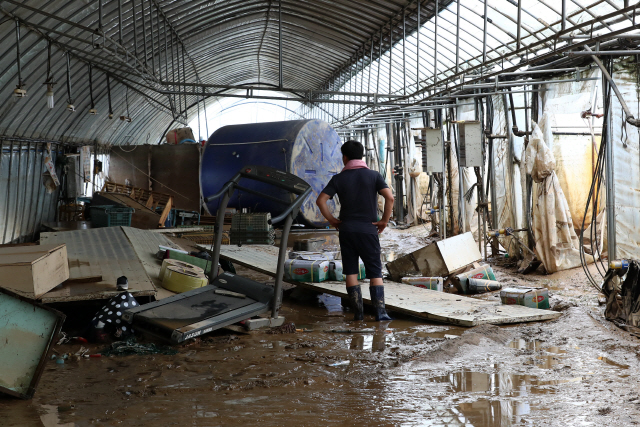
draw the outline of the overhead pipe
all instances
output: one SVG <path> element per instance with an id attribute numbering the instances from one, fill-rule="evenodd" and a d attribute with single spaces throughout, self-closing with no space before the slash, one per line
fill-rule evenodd
<path id="1" fill-rule="evenodd" d="M 626 122 L 636 127 L 640 127 L 640 119 L 636 119 L 628 107 L 623 97 L 613 79 L 605 67 L 597 56 L 591 55 L 592 60 L 596 63 L 600 69 L 603 75 L 608 82 L 611 86 L 615 93 L 625 113 L 626 118 Z M 587 52 L 594 52 L 586 45 L 583 46 Z"/>
<path id="2" fill-rule="evenodd" d="M 509 93 L 509 99 L 511 106 L 511 112 L 513 124 L 512 129 L 513 134 L 518 137 L 522 137 L 527 136 L 532 134 L 532 132 L 530 131 L 522 131 L 518 129 L 515 110 L 515 105 L 513 100 L 513 96 L 511 91 L 508 87 L 507 90 Z M 507 108 L 506 106 L 505 104 L 505 108 Z"/>

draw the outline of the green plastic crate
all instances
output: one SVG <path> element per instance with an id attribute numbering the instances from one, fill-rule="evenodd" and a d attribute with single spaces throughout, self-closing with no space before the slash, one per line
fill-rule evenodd
<path id="1" fill-rule="evenodd" d="M 135 210 L 134 208 L 113 206 L 113 205 L 101 205 L 96 206 L 90 206 L 92 223 L 93 227 L 131 226 L 132 215 Z"/>

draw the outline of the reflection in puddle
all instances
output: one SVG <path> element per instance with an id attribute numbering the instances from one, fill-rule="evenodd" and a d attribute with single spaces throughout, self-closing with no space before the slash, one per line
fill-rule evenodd
<path id="1" fill-rule="evenodd" d="M 531 375 L 512 374 L 498 371 L 494 373 L 476 372 L 466 369 L 431 379 L 437 383 L 448 384 L 452 393 L 479 393 L 493 398 L 483 398 L 470 402 L 464 402 L 451 409 L 453 416 L 452 422 L 447 425 L 463 426 L 472 425 L 476 426 L 497 427 L 510 426 L 522 422 L 524 416 L 528 415 L 533 407 L 530 401 L 531 395 L 555 394 L 557 390 L 543 387 L 571 382 L 578 382 L 583 379 L 579 377 L 568 380 L 540 380 L 536 377 Z M 494 365 L 497 370 L 500 365 Z"/>
<path id="2" fill-rule="evenodd" d="M 536 355 L 535 360 L 532 364 L 541 369 L 551 369 L 563 360 L 563 356 L 558 356 L 566 353 L 567 351 L 555 346 L 542 347 L 542 342 L 535 340 L 529 341 L 522 339 L 518 339 L 510 342 L 508 345 L 510 348 L 514 348 L 520 350 L 526 350 L 534 352 L 539 352 L 541 353 Z"/>
<path id="3" fill-rule="evenodd" d="M 60 406 L 60 407 L 53 405 L 42 405 L 41 407 L 45 413 L 40 414 L 40 419 L 44 427 L 74 427 L 77 425 L 74 423 L 61 423 L 59 416 L 59 412 L 73 411 L 73 406 L 66 407 Z"/>
<path id="4" fill-rule="evenodd" d="M 602 356 L 597 358 L 600 360 L 604 362 L 609 365 L 614 366 L 621 369 L 628 369 L 629 367 L 629 365 L 622 364 L 614 361 L 606 357 Z"/>

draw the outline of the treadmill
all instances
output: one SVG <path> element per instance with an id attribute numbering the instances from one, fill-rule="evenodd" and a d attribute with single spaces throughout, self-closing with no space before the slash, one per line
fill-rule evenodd
<path id="1" fill-rule="evenodd" d="M 214 195 L 205 198 L 205 203 L 222 197 L 217 211 L 214 253 L 212 262 L 215 267 L 219 264 L 225 210 L 232 195 L 237 190 L 258 195 L 287 206 L 281 214 L 271 219 L 271 225 L 284 221 L 278 259 L 275 286 L 270 286 L 228 272 L 212 277 L 219 269 L 213 267 L 209 285 L 157 301 L 130 309 L 124 312 L 122 318 L 134 328 L 177 344 L 229 325 L 246 320 L 245 326 L 249 329 L 279 326 L 284 323 L 284 317 L 277 315 L 282 301 L 282 287 L 288 237 L 293 221 L 298 214 L 303 203 L 312 191 L 311 185 L 295 175 L 271 167 L 251 165 L 243 168 Z M 243 187 L 238 183 L 242 180 L 252 180 L 268 184 L 290 193 L 292 201 L 288 202 L 252 188 Z M 270 316 L 266 318 L 250 319 L 270 311 Z"/>

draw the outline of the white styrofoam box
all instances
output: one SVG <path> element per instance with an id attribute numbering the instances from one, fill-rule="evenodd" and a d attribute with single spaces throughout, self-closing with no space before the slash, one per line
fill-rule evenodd
<path id="1" fill-rule="evenodd" d="M 465 167 L 483 167 L 483 162 L 481 125 L 479 121 L 466 121 L 463 123 L 459 123 L 459 132 L 460 166 Z"/>
<path id="2" fill-rule="evenodd" d="M 424 171 L 430 173 L 440 173 L 444 172 L 443 163 L 443 142 L 441 129 L 426 129 L 426 164 L 424 167 Z"/>

